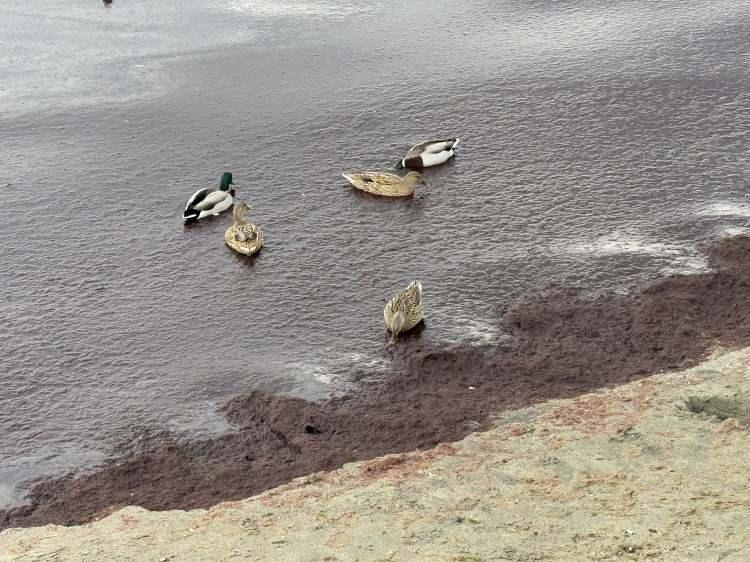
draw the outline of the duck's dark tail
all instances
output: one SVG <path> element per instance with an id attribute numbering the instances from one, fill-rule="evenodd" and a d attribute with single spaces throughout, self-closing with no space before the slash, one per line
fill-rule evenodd
<path id="1" fill-rule="evenodd" d="M 199 211 L 192 208 L 188 208 L 183 212 L 183 216 L 185 224 L 189 224 L 193 223 L 197 221 L 199 216 Z"/>

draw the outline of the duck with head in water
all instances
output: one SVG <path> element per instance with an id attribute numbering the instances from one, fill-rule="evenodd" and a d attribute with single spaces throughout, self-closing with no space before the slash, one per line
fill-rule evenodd
<path id="1" fill-rule="evenodd" d="M 219 189 L 204 188 L 195 192 L 189 200 L 183 213 L 185 224 L 189 224 L 207 216 L 217 215 L 232 206 L 235 192 L 233 180 L 231 172 L 224 172 L 221 177 Z"/>
<path id="2" fill-rule="evenodd" d="M 442 140 L 433 140 L 420 143 L 415 145 L 410 148 L 404 158 L 400 160 L 396 163 L 396 169 L 402 169 L 406 168 L 415 169 L 420 169 L 441 164 L 445 162 L 454 156 L 454 152 L 459 142 L 459 138 L 450 138 Z"/>
<path id="3" fill-rule="evenodd" d="M 388 344 L 394 344 L 399 334 L 412 329 L 423 319 L 422 294 L 422 286 L 419 280 L 415 280 L 388 302 L 384 309 L 384 320 L 387 328 L 391 333 L 391 338 Z"/>

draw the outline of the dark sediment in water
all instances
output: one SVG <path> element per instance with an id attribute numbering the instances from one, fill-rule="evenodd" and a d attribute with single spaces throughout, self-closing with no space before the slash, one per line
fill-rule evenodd
<path id="1" fill-rule="evenodd" d="M 335 469 L 344 463 L 388 454 L 432 447 L 441 442 L 459 440 L 472 431 L 487 427 L 492 413 L 554 397 L 569 397 L 601 387 L 627 382 L 666 369 L 684 368 L 698 363 L 715 345 L 750 345 L 750 237 L 736 237 L 719 242 L 709 250 L 714 271 L 698 275 L 673 275 L 625 295 L 607 294 L 592 298 L 567 289 L 549 289 L 516 302 L 499 321 L 508 338 L 488 350 L 460 346 L 448 349 L 426 348 L 414 338 L 404 340 L 395 351 L 398 369 L 373 381 L 364 374 L 357 392 L 318 403 L 255 392 L 232 399 L 225 406 L 226 417 L 238 427 L 234 433 L 204 440 L 177 440 L 164 433 L 146 438 L 91 474 L 50 479 L 34 484 L 28 505 L 0 511 L 0 528 L 56 523 L 75 524 L 91 520 L 117 506 L 136 505 L 155 510 L 207 507 L 223 500 L 243 498 L 315 471 Z"/>

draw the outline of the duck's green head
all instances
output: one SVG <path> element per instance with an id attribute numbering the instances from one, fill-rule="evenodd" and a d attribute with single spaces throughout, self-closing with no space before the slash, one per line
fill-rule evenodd
<path id="1" fill-rule="evenodd" d="M 232 180 L 232 173 L 228 172 L 224 172 L 221 177 L 220 184 L 220 190 L 225 191 L 230 191 L 230 186 L 234 184 Z"/>

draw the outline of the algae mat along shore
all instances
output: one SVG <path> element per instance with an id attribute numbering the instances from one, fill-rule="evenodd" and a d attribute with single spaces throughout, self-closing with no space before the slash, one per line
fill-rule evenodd
<path id="1" fill-rule="evenodd" d="M 659 374 L 610 389 L 506 412 L 493 420 L 491 429 L 423 452 L 392 455 L 348 465 L 336 471 L 311 475 L 247 500 L 221 503 L 207 510 L 151 512 L 137 507 L 126 507 L 95 523 L 74 527 L 52 526 L 7 530 L 0 534 L 0 560 L 17 562 L 42 560 L 183 561 L 339 561 L 354 562 L 592 560 L 746 561 L 750 559 L 750 463 L 747 401 L 750 396 L 750 347 L 732 352 L 717 352 L 713 358 L 689 370 Z"/>

